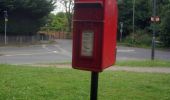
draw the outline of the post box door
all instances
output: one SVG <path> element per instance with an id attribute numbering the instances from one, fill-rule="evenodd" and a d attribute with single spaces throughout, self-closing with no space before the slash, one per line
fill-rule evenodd
<path id="1" fill-rule="evenodd" d="M 97 69 L 97 67 L 101 66 L 99 62 L 101 62 L 101 56 L 102 40 L 102 36 L 103 28 L 102 30 L 103 24 L 104 23 L 88 22 L 76 22 L 74 26 L 76 29 L 74 31 L 74 38 L 77 38 L 73 41 L 74 43 L 73 48 L 74 53 L 73 62 L 73 64 L 75 60 L 76 61 L 75 68 L 78 67 L 80 69 L 88 69 L 86 70 L 94 69 L 92 70 Z"/>

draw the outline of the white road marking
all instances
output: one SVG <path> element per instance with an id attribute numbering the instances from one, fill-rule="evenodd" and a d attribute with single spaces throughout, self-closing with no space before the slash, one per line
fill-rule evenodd
<path id="1" fill-rule="evenodd" d="M 58 51 L 53 51 L 53 53 L 58 53 Z"/>
<path id="2" fill-rule="evenodd" d="M 36 53 L 24 54 L 20 54 L 8 55 L 1 55 L 4 56 L 8 57 L 17 56 L 27 56 L 38 55 L 51 54 L 54 52 L 47 52 L 45 53 Z"/>
<path id="3" fill-rule="evenodd" d="M 48 48 L 47 47 L 46 45 L 42 45 L 42 48 L 47 50 L 47 51 L 51 52 L 52 51 Z"/>
<path id="4" fill-rule="evenodd" d="M 55 53 L 59 53 L 67 56 L 72 57 L 71 53 L 66 50 L 62 48 L 58 45 L 53 45 L 56 47 L 58 47 L 56 48 L 60 51 L 53 51 L 49 49 L 46 45 L 42 45 L 42 48 L 46 49 L 47 51 Z"/>
<path id="5" fill-rule="evenodd" d="M 46 45 L 42 45 L 42 48 L 46 49 L 48 52 L 56 53 L 60 53 L 57 51 L 53 51 L 49 49 Z"/>
<path id="6" fill-rule="evenodd" d="M 62 48 L 58 45 L 53 45 L 56 47 L 60 50 L 60 54 L 61 52 L 62 54 L 67 56 L 72 57 L 72 54 L 68 51 Z"/>
<path id="7" fill-rule="evenodd" d="M 131 49 L 127 50 L 119 50 L 116 52 L 126 52 L 124 53 L 129 52 L 135 52 L 135 50 L 129 50 Z"/>
<path id="8" fill-rule="evenodd" d="M 55 54 L 53 53 L 57 54 L 60 53 L 71 57 L 71 53 L 70 53 L 67 51 L 63 49 L 59 46 L 55 45 L 55 47 L 56 47 L 62 52 L 50 50 L 46 45 L 42 45 L 42 48 L 47 50 L 47 52 L 41 53 L 27 53 L 19 54 L 15 54 L 7 55 L 9 54 L 5 55 L 1 55 L 7 57 L 20 56 L 27 56 L 38 55 L 51 54 Z"/>

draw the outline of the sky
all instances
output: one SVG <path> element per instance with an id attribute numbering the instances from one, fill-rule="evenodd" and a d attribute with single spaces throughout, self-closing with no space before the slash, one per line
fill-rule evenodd
<path id="1" fill-rule="evenodd" d="M 57 14 L 59 12 L 63 12 L 64 10 L 64 9 L 61 4 L 56 4 L 57 7 L 50 13 Z"/>

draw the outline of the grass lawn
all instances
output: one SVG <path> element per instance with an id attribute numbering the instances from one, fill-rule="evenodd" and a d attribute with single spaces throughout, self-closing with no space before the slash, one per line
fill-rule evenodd
<path id="1" fill-rule="evenodd" d="M 170 67 L 170 61 L 166 60 L 168 61 L 164 60 L 153 60 L 155 61 L 149 60 L 122 60 L 120 61 L 116 61 L 116 66 L 121 66 L 136 67 Z M 52 66 L 55 65 L 53 66 L 57 65 L 61 65 L 59 64 L 63 65 L 61 64 L 71 65 L 71 62 L 67 61 L 69 62 L 54 63 L 47 63 L 45 64 L 43 63 L 39 65 L 47 65 L 48 67 L 48 65 Z"/>
<path id="2" fill-rule="evenodd" d="M 170 67 L 170 61 L 157 60 L 151 61 L 153 60 L 129 60 L 127 61 L 117 61 L 116 64 L 117 66 L 121 66 L 136 67 Z"/>
<path id="3" fill-rule="evenodd" d="M 70 69 L 51 68 L 49 67 L 46 68 L 34 67 L 18 66 L 6 65 L 0 65 L 0 100 L 89 100 L 90 82 L 90 72 L 81 71 Z M 170 74 L 158 74 L 144 73 L 122 72 L 105 71 L 100 74 L 99 89 L 99 97 L 98 95 L 99 100 L 170 100 Z"/>

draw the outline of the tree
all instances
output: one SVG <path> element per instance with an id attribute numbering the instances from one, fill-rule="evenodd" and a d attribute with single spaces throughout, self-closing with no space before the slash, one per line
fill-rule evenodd
<path id="1" fill-rule="evenodd" d="M 68 32 L 71 32 L 72 28 L 72 20 L 73 12 L 74 0 L 58 0 L 58 3 L 62 4 L 62 5 L 64 8 L 67 19 L 68 23 Z"/>
<path id="2" fill-rule="evenodd" d="M 123 35 L 125 35 L 125 36 L 129 34 L 132 29 L 132 16 L 133 12 L 132 7 L 132 1 L 130 0 L 119 0 L 118 4 L 119 12 L 119 22 L 123 22 L 124 24 L 124 33 L 127 33 Z"/>
<path id="3" fill-rule="evenodd" d="M 136 0 L 136 4 L 134 5 L 136 5 L 135 12 L 135 19 L 136 21 L 135 22 L 136 28 L 144 30 L 148 30 L 148 28 L 150 25 L 150 17 L 152 14 L 152 2 L 151 1 L 153 0 Z"/>
<path id="4" fill-rule="evenodd" d="M 57 15 L 51 14 L 49 16 L 49 21 L 48 26 L 50 30 L 57 31 L 65 31 L 67 28 L 68 23 L 67 22 L 66 14 L 64 12 L 60 12 L 56 14 Z"/>
<path id="5" fill-rule="evenodd" d="M 152 10 L 151 9 L 151 1 L 145 0 L 136 0 L 135 7 L 136 5 L 135 10 L 135 29 L 137 30 L 141 30 L 145 29 L 150 26 L 150 18 Z M 126 35 L 127 35 L 132 32 L 133 11 L 133 0 L 120 0 L 118 1 L 119 13 L 119 22 L 124 22 Z"/>
<path id="6" fill-rule="evenodd" d="M 167 3 L 166 6 L 163 7 L 161 17 L 161 22 L 160 29 L 161 27 L 160 39 L 163 43 L 163 46 L 168 47 L 170 47 L 170 23 L 169 25 L 170 21 L 170 16 L 169 18 L 170 14 L 170 10 L 169 12 L 170 7 L 170 3 Z"/>
<path id="7" fill-rule="evenodd" d="M 3 15 L 3 13 L 2 11 L 7 10 L 8 12 L 9 17 L 8 28 L 7 33 L 12 35 L 19 34 L 19 35 L 32 34 L 36 33 L 39 29 L 40 27 L 46 23 L 46 18 L 50 12 L 54 9 L 54 1 L 52 0 L 1 0 L 0 2 L 0 6 L 1 12 L 0 15 Z M 1 27 L 5 26 L 3 24 L 4 19 L 3 16 L 0 16 L 0 27 Z M 2 30 L 0 30 L 0 33 L 2 33 Z"/>

